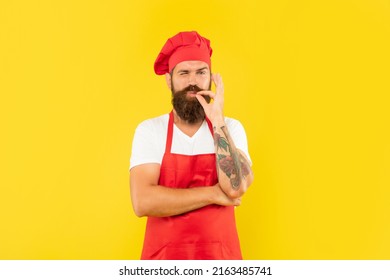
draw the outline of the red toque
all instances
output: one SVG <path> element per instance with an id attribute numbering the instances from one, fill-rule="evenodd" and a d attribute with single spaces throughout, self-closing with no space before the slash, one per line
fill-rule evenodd
<path id="1" fill-rule="evenodd" d="M 197 60 L 206 62 L 211 69 L 211 62 L 210 58 L 212 54 L 212 50 L 210 46 L 210 41 L 207 39 L 199 35 L 195 30 L 191 32 L 181 32 L 167 40 L 167 41 L 160 52 L 154 64 L 154 70 L 157 75 L 162 75 L 169 72 L 179 63 L 183 61 L 193 60 Z"/>

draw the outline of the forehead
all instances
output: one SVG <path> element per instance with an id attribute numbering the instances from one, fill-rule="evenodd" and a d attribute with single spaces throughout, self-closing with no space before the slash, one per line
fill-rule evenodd
<path id="1" fill-rule="evenodd" d="M 209 67 L 207 63 L 203 61 L 199 61 L 193 60 L 195 61 L 183 61 L 177 64 L 174 69 L 176 73 L 177 72 L 181 70 L 194 71 L 195 71 L 199 69 L 205 68 L 209 69 Z"/>

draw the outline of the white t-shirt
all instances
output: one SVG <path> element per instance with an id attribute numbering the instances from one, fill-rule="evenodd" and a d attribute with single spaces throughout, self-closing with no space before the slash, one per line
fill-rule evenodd
<path id="1" fill-rule="evenodd" d="M 161 164 L 163 156 L 165 152 L 169 114 L 166 114 L 161 116 L 143 121 L 136 129 L 135 134 L 133 139 L 132 150 L 130 161 L 130 169 L 135 166 L 147 163 L 156 163 Z M 191 137 L 185 134 L 178 128 L 174 124 L 173 131 L 173 135 L 171 152 L 176 154 L 193 155 L 215 153 L 215 149 L 213 137 L 205 120 L 198 131 Z M 225 122 L 236 147 L 245 153 L 250 161 L 247 144 L 247 139 L 244 128 L 239 121 L 231 118 L 225 117 Z"/>

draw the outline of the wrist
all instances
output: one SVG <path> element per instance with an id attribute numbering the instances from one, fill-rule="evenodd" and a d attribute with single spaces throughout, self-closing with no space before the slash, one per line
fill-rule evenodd
<path id="1" fill-rule="evenodd" d="M 208 203 L 211 204 L 217 204 L 219 195 L 219 187 L 215 185 L 214 186 L 208 187 L 208 189 L 210 192 L 208 198 Z"/>
<path id="2" fill-rule="evenodd" d="M 214 117 L 211 121 L 211 122 L 213 126 L 214 127 L 218 128 L 222 126 L 223 126 L 227 125 L 225 123 L 225 118 L 222 116 L 217 116 L 219 117 Z"/>

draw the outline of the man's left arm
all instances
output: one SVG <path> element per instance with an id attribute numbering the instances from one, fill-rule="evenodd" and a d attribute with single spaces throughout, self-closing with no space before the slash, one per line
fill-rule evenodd
<path id="1" fill-rule="evenodd" d="M 213 76 L 213 80 L 216 86 L 216 93 L 209 91 L 202 91 L 198 92 L 197 99 L 201 104 L 205 111 L 206 115 L 212 123 L 214 132 L 214 140 L 219 184 L 224 192 L 231 198 L 237 198 L 242 196 L 253 181 L 253 173 L 251 169 L 249 160 L 243 151 L 237 149 L 227 127 L 223 113 L 224 91 L 221 75 L 217 74 Z M 202 95 L 209 95 L 215 102 L 208 104 L 205 100 Z"/>
<path id="2" fill-rule="evenodd" d="M 224 121 L 217 121 L 213 123 L 214 135 L 214 140 L 216 155 L 216 160 L 219 182 L 222 188 L 227 195 L 232 198 L 241 197 L 246 191 L 253 181 L 253 173 L 251 169 L 250 163 L 247 157 L 243 151 L 237 149 L 226 124 Z"/>

